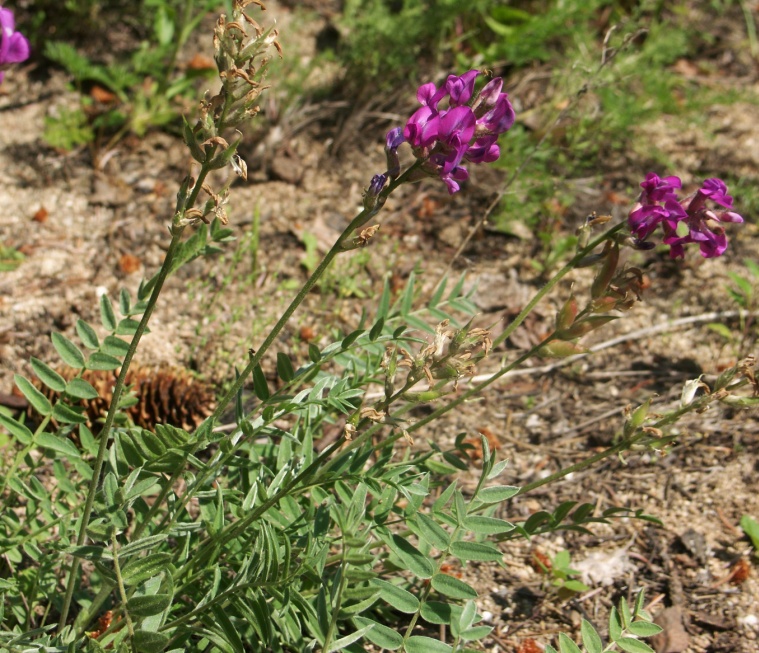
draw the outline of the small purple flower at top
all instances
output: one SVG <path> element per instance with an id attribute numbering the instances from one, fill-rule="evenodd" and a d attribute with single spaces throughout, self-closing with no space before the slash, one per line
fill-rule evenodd
<path id="1" fill-rule="evenodd" d="M 8 65 L 23 62 L 29 57 L 30 51 L 28 40 L 20 33 L 15 31 L 15 22 L 13 12 L 0 6 L 0 82 L 2 82 L 4 77 L 4 70 Z"/>
<path id="2" fill-rule="evenodd" d="M 480 73 L 476 70 L 471 70 L 460 76 L 450 75 L 440 89 L 430 83 L 422 85 L 417 92 L 417 98 L 421 105 L 408 120 L 402 132 L 402 137 L 412 148 L 417 159 L 422 161 L 422 170 L 428 174 L 440 176 L 452 195 L 460 189 L 460 182 L 468 179 L 469 173 L 463 164 L 467 162 L 474 164 L 495 161 L 501 155 L 496 139 L 514 124 L 515 114 L 507 94 L 501 91 L 503 83 L 502 78 L 495 78 L 486 84 L 479 94 L 474 89 L 476 79 Z M 396 140 L 397 128 L 388 134 L 386 149 L 389 161 L 396 151 L 389 143 Z M 447 96 L 447 107 L 441 105 Z"/>
<path id="3" fill-rule="evenodd" d="M 702 257 L 711 258 L 722 255 L 726 250 L 728 242 L 722 223 L 743 223 L 743 217 L 731 210 L 709 209 L 707 202 L 712 202 L 726 209 L 732 209 L 732 199 L 723 180 L 715 178 L 706 179 L 696 193 L 682 200 L 678 201 L 675 190 L 681 188 L 681 180 L 676 177 L 661 178 L 650 172 L 641 186 L 643 191 L 638 202 L 629 215 L 628 224 L 633 234 L 642 242 L 661 225 L 663 233 L 662 242 L 669 245 L 671 258 L 684 257 L 684 245 L 691 243 L 698 243 Z"/>

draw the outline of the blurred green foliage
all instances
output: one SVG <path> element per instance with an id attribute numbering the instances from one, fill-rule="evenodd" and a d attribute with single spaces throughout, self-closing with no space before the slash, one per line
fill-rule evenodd
<path id="1" fill-rule="evenodd" d="M 6 246 L 0 241 L 0 272 L 4 272 L 14 270 L 22 263 L 25 258 L 24 254 L 15 248 L 14 247 Z"/>
<path id="2" fill-rule="evenodd" d="M 455 48 L 471 17 L 478 17 L 488 6 L 493 4 L 492 0 L 474 0 L 466 4 L 466 12 L 458 0 L 346 0 L 342 14 L 337 22 L 343 32 L 343 42 L 339 50 L 339 56 L 346 69 L 346 77 L 352 84 L 378 89 L 396 88 L 402 80 L 415 79 L 428 68 L 440 63 L 447 52 Z"/>
<path id="3" fill-rule="evenodd" d="M 210 12 L 219 10 L 223 3 L 219 0 L 185 1 L 175 0 L 142 0 L 138 3 L 98 3 L 91 0 L 76 0 L 65 5 L 65 9 L 57 16 L 45 2 L 35 8 L 34 22 L 38 24 L 38 35 L 50 31 L 50 37 L 40 44 L 47 59 L 63 67 L 72 76 L 74 85 L 80 93 L 82 107 L 78 110 L 60 109 L 46 119 L 45 138 L 53 146 L 68 149 L 90 142 L 102 136 L 113 141 L 130 132 L 142 137 L 150 127 L 164 127 L 177 120 L 197 94 L 196 80 L 216 73 L 214 68 L 180 65 L 179 53 L 200 23 Z M 110 47 L 103 39 L 127 44 L 122 49 Z M 54 18 L 59 22 L 52 31 L 45 25 Z M 90 93 L 94 85 L 102 89 L 98 96 Z M 88 28 L 81 33 L 82 24 Z"/>

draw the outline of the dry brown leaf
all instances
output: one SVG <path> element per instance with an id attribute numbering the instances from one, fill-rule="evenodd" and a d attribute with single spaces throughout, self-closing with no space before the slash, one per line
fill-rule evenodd
<path id="1" fill-rule="evenodd" d="M 120 257 L 119 262 L 119 266 L 123 273 L 127 274 L 131 274 L 139 270 L 141 266 L 141 262 L 140 259 L 133 255 L 128 253 L 125 253 Z"/>
<path id="2" fill-rule="evenodd" d="M 117 96 L 110 91 L 98 85 L 94 85 L 90 92 L 92 99 L 103 104 L 114 104 L 117 100 Z"/>
<path id="3" fill-rule="evenodd" d="M 216 67 L 214 60 L 206 56 L 196 53 L 190 60 L 187 64 L 187 68 L 190 70 L 202 70 L 215 69 Z"/>
<path id="4" fill-rule="evenodd" d="M 310 326 L 306 325 L 301 327 L 299 334 L 302 341 L 309 342 L 313 340 L 316 336 L 314 329 Z"/>
<path id="5" fill-rule="evenodd" d="M 528 638 L 523 640 L 519 646 L 516 653 L 543 653 L 544 649 L 532 638 Z"/>

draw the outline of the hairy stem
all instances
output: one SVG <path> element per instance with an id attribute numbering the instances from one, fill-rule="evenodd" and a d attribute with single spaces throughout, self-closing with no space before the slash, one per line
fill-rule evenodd
<path id="1" fill-rule="evenodd" d="M 512 322 L 506 328 L 493 342 L 493 347 L 497 346 L 506 340 L 522 323 L 535 307 L 557 284 L 563 277 L 576 268 L 579 263 L 591 253 L 601 243 L 610 238 L 627 223 L 623 221 L 615 225 L 599 236 L 582 249 L 538 291 Z"/>
<path id="2" fill-rule="evenodd" d="M 112 399 L 100 437 L 100 442 L 81 519 L 76 545 L 82 546 L 86 539 L 86 530 L 92 511 L 99 484 L 104 461 L 110 437 L 110 433 L 125 384 L 126 375 L 139 343 L 146 329 L 164 283 L 169 273 L 173 259 L 180 245 L 182 230 L 178 229 L 174 233 L 165 258 L 145 311 L 132 339 L 113 390 Z M 59 622 L 59 632 L 65 627 L 76 582 L 80 558 L 73 557 L 66 592 Z"/>
<path id="3" fill-rule="evenodd" d="M 82 546 L 86 539 L 86 530 L 92 511 L 99 484 L 105 456 L 110 438 L 110 433 L 118 408 L 128 371 L 141 339 L 145 332 L 166 279 L 171 271 L 174 259 L 180 247 L 184 227 L 174 226 L 171 231 L 172 237 L 165 257 L 157 276 L 145 310 L 129 346 L 114 387 L 110 406 L 100 436 L 99 446 L 81 519 L 76 545 Z M 65 627 L 75 587 L 81 559 L 74 557 L 72 562 L 58 626 L 59 633 Z M 194 205 L 206 176 L 210 169 L 203 165 L 191 194 L 182 203 L 178 201 L 177 212 L 186 210 Z"/>
<path id="4" fill-rule="evenodd" d="M 117 536 L 114 530 L 112 537 L 114 572 L 116 576 L 119 592 L 124 608 L 124 616 L 126 621 L 130 639 L 134 639 L 134 626 L 130 615 L 126 607 L 127 601 L 127 596 L 126 591 L 121 573 L 120 564 L 118 558 L 118 545 Z"/>

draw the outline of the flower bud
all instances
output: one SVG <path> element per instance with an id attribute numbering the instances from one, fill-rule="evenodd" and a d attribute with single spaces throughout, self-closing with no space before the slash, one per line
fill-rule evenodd
<path id="1" fill-rule="evenodd" d="M 400 145 L 405 141 L 402 128 L 396 127 L 388 132 L 386 138 L 386 148 L 385 146 L 387 165 L 387 175 L 393 179 L 397 178 L 400 174 L 400 162 L 397 150 Z"/>
<path id="2" fill-rule="evenodd" d="M 574 322 L 578 313 L 578 305 L 574 296 L 570 296 L 560 311 L 557 312 L 556 319 L 556 331 L 562 331 L 570 327 Z"/>
<path id="3" fill-rule="evenodd" d="M 619 246 L 617 243 L 607 244 L 606 249 L 606 257 L 602 266 L 593 282 L 591 289 L 591 295 L 594 300 L 603 296 L 611 281 L 616 271 L 619 260 Z"/>
<path id="4" fill-rule="evenodd" d="M 379 195 L 384 188 L 388 178 L 388 175 L 384 174 L 379 174 L 372 177 L 372 178 L 369 186 L 364 193 L 363 198 L 363 205 L 365 209 L 370 210 L 374 209 L 376 207 Z"/>
<path id="5" fill-rule="evenodd" d="M 554 340 L 544 345 L 537 350 L 537 355 L 541 357 L 554 358 L 565 358 L 570 356 L 582 354 L 588 352 L 587 348 L 581 346 L 574 343 L 558 340 Z"/>

